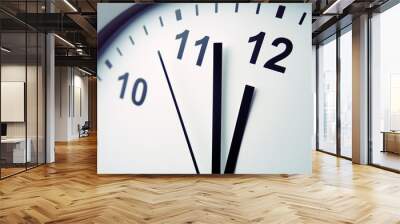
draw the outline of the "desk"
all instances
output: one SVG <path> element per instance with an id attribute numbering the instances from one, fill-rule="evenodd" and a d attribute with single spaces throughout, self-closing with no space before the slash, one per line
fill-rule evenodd
<path id="1" fill-rule="evenodd" d="M 400 154 L 400 132 L 395 132 L 389 131 L 387 132 L 382 132 L 383 134 L 383 152 L 390 152 L 398 154 Z"/>
<path id="2" fill-rule="evenodd" d="M 31 154 L 31 139 L 28 138 L 27 141 L 28 143 L 26 149 L 27 149 L 25 153 L 25 138 L 8 138 L 4 139 L 1 139 L 2 151 L 2 157 L 9 163 L 19 164 L 22 163 L 31 162 L 32 155 Z"/>

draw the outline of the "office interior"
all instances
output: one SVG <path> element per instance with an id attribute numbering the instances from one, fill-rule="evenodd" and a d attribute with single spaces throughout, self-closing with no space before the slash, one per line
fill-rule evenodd
<path id="1" fill-rule="evenodd" d="M 399 45 L 394 43 L 400 34 L 393 28 L 400 17 L 400 5 L 394 5 L 389 8 L 384 7 L 369 13 L 366 23 L 366 41 L 365 45 L 367 81 L 363 85 L 366 90 L 367 103 L 366 125 L 368 148 L 366 159 L 367 164 L 399 172 L 400 163 L 398 139 L 399 135 L 399 120 L 398 116 L 399 110 L 399 70 L 394 52 L 398 50 Z M 353 30 L 352 23 L 344 21 L 341 29 L 336 30 L 332 35 L 316 43 L 314 53 L 316 57 L 317 105 L 317 129 L 316 150 L 351 160 L 354 153 L 352 145 L 353 139 L 352 116 L 360 116 L 352 111 L 354 92 L 352 83 L 355 79 L 353 75 L 354 70 L 353 65 L 355 56 L 353 52 L 354 46 Z"/>
<path id="2" fill-rule="evenodd" d="M 54 144 L 78 139 L 96 131 L 96 103 L 95 50 L 96 42 L 87 43 L 81 31 L 77 31 L 78 25 L 70 24 L 75 31 L 70 31 L 67 27 L 59 28 L 57 24 L 46 24 L 46 19 L 39 17 L 51 11 L 55 13 L 59 13 L 69 6 L 61 1 L 1 1 L 0 6 L 0 36 L 1 54 L 0 58 L 1 66 L 0 78 L 1 82 L 1 134 L 0 157 L 0 178 L 3 179 L 44 164 L 54 162 Z M 54 75 L 52 81 L 53 89 L 52 96 L 48 96 L 50 71 Z M 69 59 L 78 57 L 85 58 L 85 61 L 70 64 Z M 50 35 L 49 31 L 62 30 L 67 32 L 57 32 Z M 74 37 L 74 44 L 67 40 L 69 36 Z M 53 127 L 50 131 L 48 127 L 50 122 Z M 48 123 L 49 116 L 54 119 Z M 51 106 L 51 111 L 45 110 Z M 65 23 L 71 23 L 72 19 Z M 81 44 L 78 38 L 82 39 Z M 95 31 L 91 34 L 96 35 Z"/>
<path id="3" fill-rule="evenodd" d="M 1 157 L 1 179 L 51 161 L 46 159 L 46 145 L 54 145 L 54 142 L 65 142 L 79 138 L 82 126 L 88 127 L 92 133 L 96 133 L 96 43 L 93 38 L 96 34 L 96 3 L 102 1 L 66 1 L 6 0 L 1 2 L 1 84 L 1 128 L 2 132 Z M 368 57 L 367 71 L 369 80 L 367 84 L 368 96 L 368 142 L 370 142 L 366 163 L 400 172 L 400 68 L 396 60 L 396 53 L 400 48 L 396 41 L 400 34 L 394 27 L 400 19 L 400 6 L 392 1 L 352 1 L 346 4 L 339 2 L 339 6 L 343 8 L 341 14 L 325 13 L 322 11 L 336 1 L 311 1 L 314 10 L 313 25 L 313 52 L 315 84 L 315 149 L 336 156 L 351 160 L 353 155 L 352 138 L 352 100 L 353 96 L 352 73 L 354 43 L 352 21 L 354 17 L 367 15 L 367 29 L 364 34 L 369 39 L 366 44 Z M 45 14 L 50 12 L 57 13 L 63 12 L 65 17 L 53 18 L 52 24 L 45 24 Z M 54 116 L 53 133 L 48 133 L 48 118 Z M 46 102 L 50 90 L 54 98 L 53 103 Z M 49 81 L 49 76 L 54 74 L 53 79 Z M 47 138 L 49 134 L 53 137 Z"/>
<path id="4" fill-rule="evenodd" d="M 96 31 L 97 25 L 96 4 L 102 2 L 132 2 L 134 1 L 68 0 L 1 0 L 0 5 L 0 55 L 1 107 L 0 182 L 21 175 L 34 168 L 51 164 L 57 164 L 57 152 L 59 146 L 90 137 L 96 136 L 97 124 L 96 107 L 97 103 L 96 86 Z M 351 161 L 355 166 L 359 164 L 376 168 L 373 172 L 384 172 L 400 173 L 400 65 L 397 54 L 400 50 L 400 32 L 397 27 L 400 20 L 400 2 L 395 0 L 306 0 L 289 2 L 302 2 L 311 3 L 313 8 L 312 41 L 315 108 L 314 113 L 314 139 L 315 147 L 311 150 L 343 160 Z"/>

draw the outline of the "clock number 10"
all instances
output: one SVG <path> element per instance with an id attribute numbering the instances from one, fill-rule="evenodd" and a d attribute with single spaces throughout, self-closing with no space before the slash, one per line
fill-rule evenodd
<path id="1" fill-rule="evenodd" d="M 139 79 L 136 79 L 134 84 L 133 86 L 131 98 L 132 99 L 132 103 L 137 106 L 141 106 L 144 102 L 147 94 L 147 85 L 146 81 L 142 78 L 137 78 Z M 123 99 L 125 95 L 126 89 L 128 83 L 129 77 L 129 73 L 125 73 L 125 74 L 118 77 L 118 81 L 122 81 L 122 85 L 120 93 L 120 98 Z M 138 88 L 141 84 L 142 88 L 142 90 L 139 96 L 138 92 Z"/>
<path id="2" fill-rule="evenodd" d="M 286 69 L 285 67 L 276 64 L 280 61 L 284 59 L 290 55 L 293 49 L 293 45 L 291 41 L 289 39 L 282 37 L 280 37 L 275 39 L 272 43 L 272 45 L 276 47 L 284 43 L 285 47 L 284 51 L 272 58 L 267 61 L 264 65 L 265 68 L 270 69 L 277 72 L 284 73 L 285 73 Z M 250 37 L 248 43 L 255 42 L 255 45 L 250 61 L 251 64 L 256 64 L 260 51 L 262 45 L 265 37 L 265 33 L 264 32 L 260 32 L 260 33 L 254 36 Z"/>

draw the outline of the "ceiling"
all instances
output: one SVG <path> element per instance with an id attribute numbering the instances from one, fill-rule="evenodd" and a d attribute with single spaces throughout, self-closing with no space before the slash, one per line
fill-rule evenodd
<path id="1" fill-rule="evenodd" d="M 5 39 L 3 43 L 9 43 L 13 48 L 22 50 L 25 48 L 17 46 L 25 46 L 25 41 L 18 32 L 25 31 L 27 27 L 29 31 L 50 32 L 55 32 L 60 38 L 56 38 L 56 56 L 59 56 L 57 61 L 59 65 L 71 65 L 80 66 L 79 62 L 84 63 L 89 69 L 94 70 L 96 69 L 97 46 L 96 41 L 96 31 L 97 25 L 96 4 L 103 2 L 154 2 L 152 1 L 112 0 L 48 0 L 47 8 L 45 0 L 0 0 L 0 25 Z M 377 7 L 389 0 L 305 0 L 301 1 L 297 0 L 279 1 L 270 0 L 265 2 L 305 2 L 312 3 L 313 13 L 313 43 L 318 42 L 335 32 L 339 20 L 345 21 L 346 17 L 351 24 L 351 17 Z M 28 52 L 31 52 L 30 46 L 35 46 L 30 44 L 28 46 Z M 47 13 L 51 10 L 54 13 Z M 347 23 L 342 23 L 343 27 Z"/>

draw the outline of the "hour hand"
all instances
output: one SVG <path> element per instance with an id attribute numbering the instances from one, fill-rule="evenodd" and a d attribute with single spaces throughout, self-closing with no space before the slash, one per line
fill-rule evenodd
<path id="1" fill-rule="evenodd" d="M 225 174 L 233 174 L 235 171 L 239 153 L 242 141 L 246 126 L 250 111 L 251 107 L 252 100 L 255 88 L 252 86 L 246 85 L 244 90 L 237 120 L 234 131 L 232 140 L 228 157 L 225 169 Z"/>

